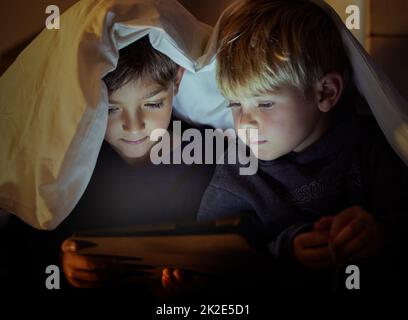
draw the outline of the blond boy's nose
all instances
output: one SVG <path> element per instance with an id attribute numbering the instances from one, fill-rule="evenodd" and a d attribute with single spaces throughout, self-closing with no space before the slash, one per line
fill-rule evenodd
<path id="1" fill-rule="evenodd" d="M 240 128 L 243 129 L 254 129 L 258 128 L 258 122 L 255 115 L 251 112 L 245 111 L 247 112 L 243 112 L 240 121 Z"/>

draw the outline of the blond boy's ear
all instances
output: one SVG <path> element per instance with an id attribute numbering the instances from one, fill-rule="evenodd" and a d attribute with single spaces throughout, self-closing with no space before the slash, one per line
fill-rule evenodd
<path id="1" fill-rule="evenodd" d="M 318 81 L 317 86 L 317 99 L 319 110 L 322 112 L 327 112 L 331 110 L 335 106 L 339 100 L 342 94 L 343 90 L 343 81 L 342 77 L 339 73 L 335 72 L 330 72 L 325 75 Z"/>
<path id="2" fill-rule="evenodd" d="M 184 74 L 185 69 L 183 67 L 179 67 L 179 68 L 176 75 L 174 82 L 174 95 L 177 95 L 182 78 Z"/>

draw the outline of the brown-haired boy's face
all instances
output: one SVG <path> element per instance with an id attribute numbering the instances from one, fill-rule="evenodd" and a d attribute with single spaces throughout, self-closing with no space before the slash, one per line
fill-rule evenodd
<path id="1" fill-rule="evenodd" d="M 172 102 L 175 91 L 176 84 L 172 83 L 169 87 L 165 88 L 152 81 L 148 82 L 139 79 L 126 84 L 110 94 L 109 99 L 109 112 L 107 130 L 105 135 L 105 139 L 120 155 L 124 160 L 130 160 L 143 157 L 148 154 L 151 148 L 157 141 L 150 141 L 150 136 L 153 130 L 158 129 L 163 129 L 167 130 L 170 122 L 172 110 Z"/>

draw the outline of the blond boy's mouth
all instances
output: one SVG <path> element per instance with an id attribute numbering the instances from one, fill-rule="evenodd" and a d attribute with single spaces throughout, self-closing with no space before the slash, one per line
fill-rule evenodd
<path id="1" fill-rule="evenodd" d="M 254 140 L 249 142 L 251 143 L 249 144 L 254 145 L 261 145 L 267 142 L 267 140 Z"/>

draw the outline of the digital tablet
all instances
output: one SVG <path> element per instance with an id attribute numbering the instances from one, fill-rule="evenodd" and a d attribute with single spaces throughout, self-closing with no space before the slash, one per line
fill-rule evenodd
<path id="1" fill-rule="evenodd" d="M 248 270 L 254 270 L 267 269 L 270 262 L 269 256 L 262 248 L 262 240 L 250 225 L 244 217 L 237 217 L 232 219 L 219 220 L 209 223 L 176 224 L 141 226 L 111 229 L 85 231 L 75 234 L 71 239 L 79 242 L 78 254 L 89 255 L 114 256 L 120 261 L 120 265 L 125 266 L 134 271 L 134 276 L 160 276 L 163 267 L 180 268 L 199 274 L 216 275 L 233 274 Z"/>

